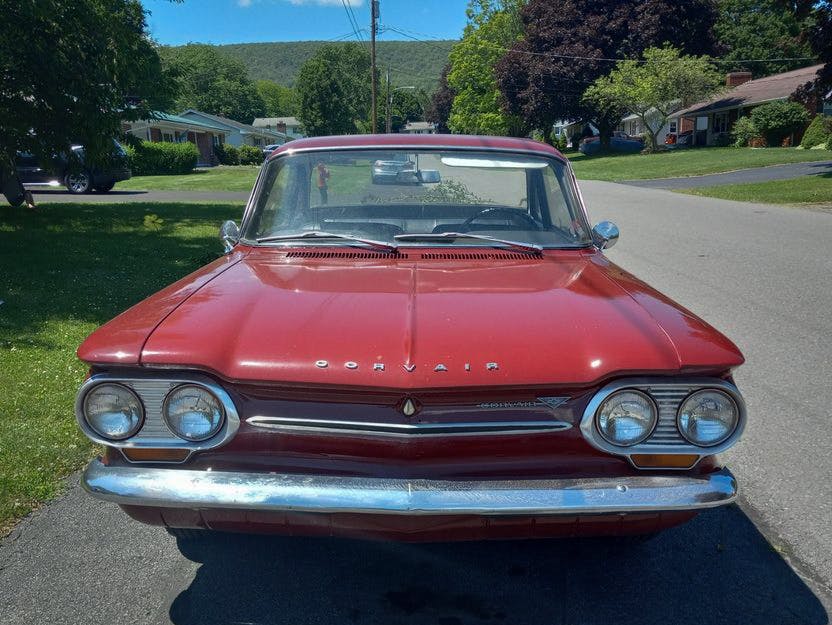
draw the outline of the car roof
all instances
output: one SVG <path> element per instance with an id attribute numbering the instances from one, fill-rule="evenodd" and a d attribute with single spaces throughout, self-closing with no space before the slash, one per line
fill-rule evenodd
<path id="1" fill-rule="evenodd" d="M 330 136 L 296 139 L 288 142 L 272 153 L 270 158 L 274 158 L 283 153 L 308 150 L 315 150 L 386 147 L 393 148 L 457 148 L 533 152 L 545 156 L 554 156 L 564 160 L 563 156 L 551 146 L 534 140 L 508 137 L 440 134 L 381 134 L 379 135 L 352 135 Z"/>

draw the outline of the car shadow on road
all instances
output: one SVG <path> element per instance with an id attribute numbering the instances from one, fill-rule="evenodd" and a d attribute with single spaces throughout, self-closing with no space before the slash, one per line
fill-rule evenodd
<path id="1" fill-rule="evenodd" d="M 202 563 L 190 586 L 173 600 L 169 613 L 172 622 L 181 625 L 207 625 L 216 623 L 297 624 L 336 624 L 543 625 L 588 623 L 633 624 L 736 623 L 745 625 L 781 623 L 828 624 L 825 607 L 739 508 L 733 506 L 700 515 L 697 519 L 641 544 L 609 539 L 484 542 L 440 544 L 406 544 L 333 539 L 217 535 L 197 545 L 179 542 L 180 551 L 190 559 Z"/>

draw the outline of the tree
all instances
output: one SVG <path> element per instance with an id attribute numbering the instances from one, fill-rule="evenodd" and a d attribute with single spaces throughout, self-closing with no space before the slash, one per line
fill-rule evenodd
<path id="1" fill-rule="evenodd" d="M 436 124 L 438 132 L 442 133 L 446 133 L 450 132 L 448 123 L 454 99 L 455 93 L 448 83 L 448 74 L 450 71 L 450 65 L 449 63 L 444 66 L 441 74 L 438 88 L 434 93 L 431 99 L 430 103 L 425 112 L 425 120 Z"/>
<path id="2" fill-rule="evenodd" d="M 593 120 L 600 129 L 602 143 L 606 144 L 612 130 L 619 120 L 601 114 L 582 99 L 583 93 L 596 79 L 610 71 L 613 59 L 635 58 L 647 48 L 673 40 L 685 54 L 711 54 L 714 47 L 712 28 L 716 15 L 712 0 L 689 0 L 685 2 L 662 0 L 530 0 L 520 12 L 525 36 L 497 63 L 497 78 L 508 112 L 521 116 L 537 128 L 548 130 L 558 120 Z"/>
<path id="3" fill-rule="evenodd" d="M 768 147 L 780 147 L 788 136 L 805 126 L 809 120 L 808 112 L 805 107 L 796 102 L 788 101 L 777 101 L 767 103 L 753 109 L 750 116 L 754 126 L 764 138 Z"/>
<path id="4" fill-rule="evenodd" d="M 0 183 L 5 181 L 9 188 L 19 189 L 14 164 L 17 151 L 31 152 L 45 163 L 58 153 L 66 152 L 72 142 L 85 144 L 85 159 L 93 164 L 107 157 L 113 148 L 112 139 L 119 133 L 122 120 L 145 118 L 151 109 L 167 107 L 172 100 L 172 83 L 163 71 L 156 49 L 148 37 L 143 9 L 139 0 L 40 0 L 36 1 L 0 0 L 0 13 L 3 17 L 3 27 L 0 31 Z M 18 193 L 10 193 L 16 204 L 21 198 Z"/>
<path id="5" fill-rule="evenodd" d="M 366 126 L 370 105 L 370 59 L 365 48 L 357 43 L 324 45 L 302 66 L 297 79 L 297 90 L 300 102 L 299 118 L 308 134 L 312 136 L 354 133 Z"/>
<path id="6" fill-rule="evenodd" d="M 806 60 L 753 62 L 747 61 L 752 59 L 812 57 L 812 50 L 805 36 L 805 28 L 810 20 L 800 19 L 779 0 L 718 0 L 719 16 L 714 27 L 714 31 L 721 46 L 725 51 L 721 56 L 724 61 L 733 63 L 726 69 L 749 70 L 757 77 L 783 72 L 808 65 Z"/>
<path id="7" fill-rule="evenodd" d="M 520 119 L 505 112 L 502 106 L 502 99 L 495 74 L 495 67 L 507 48 L 513 45 L 522 35 L 522 24 L 519 18 L 519 11 L 523 4 L 523 0 L 470 0 L 467 11 L 468 19 L 461 41 L 452 48 L 449 59 L 451 68 L 447 77 L 448 83 L 455 93 L 447 126 L 452 130 L 459 133 L 500 135 L 513 134 L 526 134 Z"/>
<path id="8" fill-rule="evenodd" d="M 245 66 L 240 62 L 222 55 L 214 46 L 200 44 L 191 44 L 181 47 L 163 49 L 162 56 L 164 63 L 178 78 L 177 82 L 178 94 L 175 105 L 180 109 L 191 108 L 232 119 L 242 123 L 251 124 L 254 118 L 263 116 L 266 110 L 266 106 L 254 83 L 248 76 Z"/>
<path id="9" fill-rule="evenodd" d="M 392 89 L 391 124 L 392 132 L 397 133 L 404 127 L 407 122 L 414 121 L 421 121 L 424 117 L 424 107 L 423 100 L 426 96 L 423 92 L 403 89 L 396 89 L 393 85 Z"/>
<path id="10" fill-rule="evenodd" d="M 675 48 L 667 46 L 660 48 L 648 48 L 644 52 L 641 60 L 621 60 L 609 75 L 598 78 L 586 91 L 583 99 L 597 110 L 607 114 L 621 114 L 628 111 L 638 116 L 649 136 L 651 148 L 655 151 L 658 147 L 657 135 L 666 124 L 671 113 L 700 101 L 715 93 L 722 83 L 722 75 L 706 56 L 684 56 Z"/>
<path id="11" fill-rule="evenodd" d="M 257 90 L 265 105 L 265 115 L 268 117 L 281 117 L 296 116 L 299 110 L 298 101 L 298 94 L 294 89 L 280 85 L 270 80 L 257 80 L 256 85 Z"/>

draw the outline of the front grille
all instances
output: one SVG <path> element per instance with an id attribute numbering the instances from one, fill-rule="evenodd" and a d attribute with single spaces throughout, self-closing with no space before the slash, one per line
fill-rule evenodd
<path id="1" fill-rule="evenodd" d="M 691 391 L 691 386 L 665 386 L 643 389 L 652 396 L 659 408 L 659 417 L 655 431 L 648 440 L 642 444 L 646 446 L 690 446 L 679 433 L 676 423 L 677 410 L 683 400 Z"/>
<path id="2" fill-rule="evenodd" d="M 162 417 L 162 409 L 165 396 L 177 384 L 174 383 L 148 379 L 149 380 L 134 380 L 127 384 L 140 396 L 145 408 L 145 422 L 140 431 L 133 437 L 133 441 L 148 442 L 162 440 L 168 441 L 179 440 L 167 427 Z"/>

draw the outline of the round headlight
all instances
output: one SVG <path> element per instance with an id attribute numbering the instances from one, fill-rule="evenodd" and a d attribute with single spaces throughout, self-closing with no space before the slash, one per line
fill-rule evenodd
<path id="1" fill-rule="evenodd" d="M 739 409 L 733 398 L 723 391 L 711 389 L 704 389 L 693 393 L 684 400 L 679 409 L 677 417 L 677 426 L 683 437 L 691 443 L 698 446 L 712 446 L 717 445 L 729 438 L 736 428 L 739 420 Z"/>
<path id="2" fill-rule="evenodd" d="M 643 392 L 632 390 L 625 390 L 610 395 L 600 406 L 596 414 L 597 427 L 602 437 L 610 443 L 617 446 L 632 446 L 644 440 L 653 432 L 657 419 L 657 409 L 655 403 Z"/>
<path id="3" fill-rule="evenodd" d="M 104 383 L 93 387 L 85 396 L 83 405 L 84 417 L 87 423 L 92 430 L 102 437 L 114 441 L 126 439 L 136 434 L 141 427 L 144 419 L 144 409 L 138 397 L 132 390 L 120 384 Z"/>
<path id="4" fill-rule="evenodd" d="M 197 385 L 189 384 L 183 384 L 172 390 L 167 396 L 164 403 L 163 414 L 165 421 L 172 432 L 181 438 L 194 442 L 206 440 L 215 435 L 222 427 L 225 415 L 223 405 L 215 395 L 205 388 Z"/>

